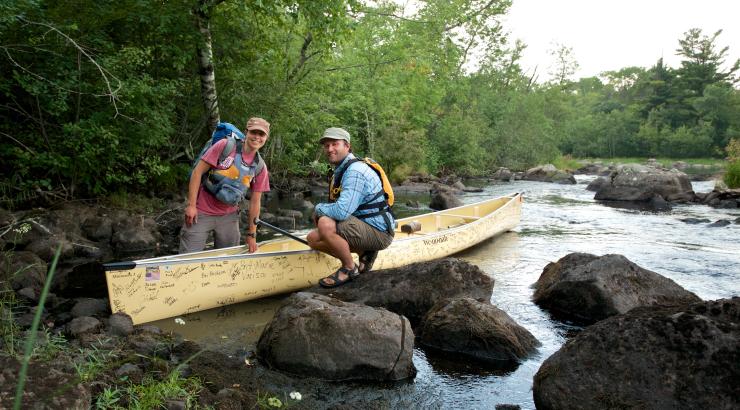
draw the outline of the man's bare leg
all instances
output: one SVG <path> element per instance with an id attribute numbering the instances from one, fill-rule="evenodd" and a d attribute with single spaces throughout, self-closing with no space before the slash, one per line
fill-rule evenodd
<path id="1" fill-rule="evenodd" d="M 319 218 L 316 229 L 310 232 L 307 236 L 307 240 L 311 248 L 317 250 L 327 253 L 335 257 L 341 261 L 343 267 L 347 269 L 354 269 L 355 265 L 350 250 L 349 245 L 346 240 L 336 233 L 336 221 L 328 217 L 323 216 Z M 339 280 L 343 281 L 347 279 L 347 275 L 342 272 L 339 275 Z"/>

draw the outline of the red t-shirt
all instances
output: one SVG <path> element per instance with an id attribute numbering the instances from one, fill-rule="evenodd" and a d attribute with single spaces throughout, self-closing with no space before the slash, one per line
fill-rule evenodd
<path id="1" fill-rule="evenodd" d="M 233 206 L 225 204 L 217 199 L 201 185 L 199 189 L 196 206 L 199 213 L 215 216 L 220 216 L 229 214 L 238 211 L 238 206 Z M 227 169 L 235 159 L 236 154 L 236 150 L 227 157 L 221 165 L 217 164 L 220 155 L 227 141 L 226 139 L 222 139 L 208 149 L 201 159 L 207 163 L 212 167 L 220 169 Z M 270 191 L 269 176 L 266 164 L 261 172 L 252 179 L 250 183 L 250 190 L 253 192 L 265 192 Z M 249 153 L 243 152 L 242 159 L 245 164 L 251 164 L 255 157 L 255 153 Z"/>

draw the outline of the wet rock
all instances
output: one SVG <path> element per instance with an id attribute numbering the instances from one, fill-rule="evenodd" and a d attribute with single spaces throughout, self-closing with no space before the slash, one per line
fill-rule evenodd
<path id="1" fill-rule="evenodd" d="M 168 358 L 170 351 L 170 347 L 166 339 L 160 336 L 149 333 L 136 333 L 128 336 L 127 339 L 127 343 L 136 353 L 150 357 L 154 356 L 162 358 Z"/>
<path id="2" fill-rule="evenodd" d="M 42 289 L 46 279 L 47 267 L 47 263 L 40 258 L 34 253 L 26 251 L 15 251 L 17 252 L 0 253 L 0 279 L 9 281 L 13 289 L 19 289 L 27 287 L 32 287 L 38 289 Z"/>
<path id="3" fill-rule="evenodd" d="M 271 368 L 294 374 L 333 380 L 401 380 L 414 377 L 416 373 L 412 358 L 414 335 L 409 322 L 406 318 L 383 309 L 343 302 L 326 296 L 303 292 L 299 292 L 288 298 L 278 310 L 272 320 L 264 330 L 257 344 L 257 352 L 259 359 Z"/>
<path id="4" fill-rule="evenodd" d="M 494 284 L 494 280 L 476 266 L 462 260 L 451 258 L 445 258 L 427 262 L 415 263 L 403 267 L 375 271 L 361 275 L 356 279 L 338 288 L 326 289 L 315 286 L 309 290 L 315 293 L 330 295 L 340 300 L 385 308 L 408 318 L 414 326 L 418 325 L 429 310 L 438 302 L 445 299 L 460 298 L 466 297 L 482 301 L 490 301 Z"/>
<path id="5" fill-rule="evenodd" d="M 558 183 L 563 184 L 577 184 L 574 176 L 568 172 L 559 170 L 551 164 L 544 165 L 528 169 L 521 178 L 523 180 Z"/>
<path id="6" fill-rule="evenodd" d="M 40 361 L 34 361 L 28 368 L 20 408 L 27 409 L 88 409 L 94 407 L 90 387 L 79 381 L 79 377 L 71 366 L 57 365 Z M 15 398 L 21 364 L 18 360 L 7 355 L 0 355 L 0 408 L 12 408 Z"/>
<path id="7" fill-rule="evenodd" d="M 717 208 L 724 209 L 734 209 L 738 207 L 738 203 L 736 200 L 732 199 L 723 199 L 725 200 L 720 200 L 714 205 L 713 206 Z"/>
<path id="8" fill-rule="evenodd" d="M 110 316 L 108 322 L 108 332 L 113 335 L 118 336 L 127 336 L 134 332 L 134 328 L 132 320 L 130 316 L 122 312 L 117 312 Z"/>
<path id="9" fill-rule="evenodd" d="M 491 177 L 491 179 L 499 181 L 508 181 L 510 182 L 514 180 L 514 176 L 512 172 L 507 168 L 503 167 L 499 167 L 494 173 Z"/>
<path id="10" fill-rule="evenodd" d="M 143 216 L 132 216 L 126 214 L 118 215 L 113 225 L 113 231 L 111 244 L 115 252 L 120 255 L 135 255 L 146 256 L 155 254 L 160 239 L 157 223 L 152 218 Z"/>
<path id="11" fill-rule="evenodd" d="M 695 218 L 689 217 L 691 218 L 685 218 L 679 219 L 679 220 L 688 224 L 694 224 L 709 223 L 710 221 L 709 219 L 703 218 Z"/>
<path id="12" fill-rule="evenodd" d="M 734 224 L 740 224 L 740 217 L 739 217 L 734 220 Z"/>
<path id="13" fill-rule="evenodd" d="M 81 335 L 85 334 L 89 334 L 96 333 L 102 328 L 103 324 L 97 319 L 93 317 L 87 316 L 83 316 L 74 318 L 68 325 L 68 330 L 71 335 L 75 338 L 80 338 Z"/>
<path id="14" fill-rule="evenodd" d="M 576 170 L 573 174 L 584 175 L 606 175 L 610 172 L 609 168 L 599 163 L 590 163 L 592 164 L 587 164 Z"/>
<path id="15" fill-rule="evenodd" d="M 66 273 L 62 272 L 57 276 L 58 282 L 55 288 L 60 295 L 70 298 L 75 298 L 88 297 L 92 298 L 103 299 L 107 297 L 108 293 L 104 270 L 102 264 L 97 261 L 66 261 L 73 266 Z"/>
<path id="16" fill-rule="evenodd" d="M 294 219 L 299 219 L 299 220 L 303 218 L 303 213 L 300 211 L 289 209 L 281 209 L 279 210 L 278 211 L 278 215 L 288 217 Z"/>
<path id="17" fill-rule="evenodd" d="M 587 328 L 545 361 L 534 378 L 533 395 L 537 409 L 639 408 L 646 409 L 740 409 L 740 397 L 738 390 L 740 351 L 740 297 L 680 306 L 639 308 L 622 315 L 610 318 Z"/>
<path id="18" fill-rule="evenodd" d="M 640 267 L 621 255 L 614 254 L 599 256 L 583 253 L 570 253 L 556 262 L 547 264 L 535 285 L 534 301 L 541 307 L 550 311 L 556 316 L 584 324 L 590 324 L 614 315 L 624 313 L 638 306 L 680 304 L 701 301 L 696 295 L 684 289 L 673 281 L 656 273 Z"/>
<path id="19" fill-rule="evenodd" d="M 458 207 L 463 205 L 462 201 L 461 201 L 451 192 L 434 189 L 431 195 L 431 200 L 429 206 L 431 209 L 438 210 L 443 210 Z"/>
<path id="20" fill-rule="evenodd" d="M 33 302 L 37 302 L 38 300 L 38 293 L 31 287 L 26 287 L 21 289 L 16 293 L 20 296 L 25 298 L 29 301 Z"/>
<path id="21" fill-rule="evenodd" d="M 74 306 L 71 311 L 72 317 L 91 316 L 100 316 L 108 313 L 108 306 L 107 301 L 103 299 L 85 298 L 80 298 Z"/>
<path id="22" fill-rule="evenodd" d="M 126 363 L 117 369 L 115 372 L 116 377 L 121 378 L 125 378 L 129 381 L 133 383 L 140 383 L 143 378 L 143 372 L 141 368 L 135 365 L 130 363 Z"/>
<path id="23" fill-rule="evenodd" d="M 110 242 L 113 233 L 112 222 L 109 218 L 102 217 L 95 215 L 87 218 L 81 227 L 83 235 L 90 240 L 97 242 L 99 241 L 106 242 Z"/>
<path id="24" fill-rule="evenodd" d="M 517 365 L 519 361 L 535 351 L 539 343 L 531 333 L 519 325 L 503 311 L 488 303 L 483 303 L 470 298 L 444 300 L 434 306 L 424 318 L 419 330 L 419 340 L 422 345 L 453 354 L 457 354 L 503 368 Z"/>
<path id="25" fill-rule="evenodd" d="M 293 217 L 283 216 L 278 216 L 275 221 L 275 225 L 281 228 L 292 230 L 296 229 L 296 221 Z"/>
<path id="26" fill-rule="evenodd" d="M 394 194 L 398 195 L 415 194 L 422 194 L 429 193 L 432 188 L 432 185 L 428 183 L 420 183 L 416 182 L 404 181 L 401 185 L 393 186 Z"/>
<path id="27" fill-rule="evenodd" d="M 670 210 L 671 206 L 662 196 L 655 194 L 647 203 L 647 205 L 651 210 L 660 211 Z"/>
<path id="28" fill-rule="evenodd" d="M 271 213 L 267 212 L 261 212 L 260 215 L 260 219 L 271 224 L 275 224 L 277 219 L 277 216 Z"/>
<path id="29" fill-rule="evenodd" d="M 518 405 L 510 404 L 498 404 L 495 406 L 495 410 L 519 410 L 522 408 Z"/>
<path id="30" fill-rule="evenodd" d="M 406 202 L 406 206 L 410 208 L 420 208 L 421 206 L 419 202 L 420 201 L 411 200 L 407 200 Z"/>
<path id="31" fill-rule="evenodd" d="M 598 177 L 592 181 L 587 185 L 586 190 L 595 192 L 600 190 L 604 186 L 609 184 L 609 180 L 607 178 L 603 177 Z"/>
<path id="32" fill-rule="evenodd" d="M 64 259 L 72 257 L 74 254 L 74 247 L 67 237 L 63 234 L 54 234 L 40 238 L 29 243 L 25 248 L 25 250 L 32 252 L 39 256 L 43 261 L 51 262 L 58 248 L 60 249 L 60 259 Z"/>
<path id="33" fill-rule="evenodd" d="M 598 200 L 629 201 L 643 202 L 648 201 L 659 195 L 667 201 L 684 201 L 692 199 L 694 195 L 691 184 L 686 174 L 676 170 L 666 171 L 647 166 L 635 164 L 620 165 L 607 177 L 608 183 L 601 186 L 594 198 Z"/>
<path id="34" fill-rule="evenodd" d="M 720 219 L 722 220 L 718 220 L 706 226 L 709 227 L 713 228 L 716 227 L 724 227 L 729 225 L 733 223 L 732 222 L 728 220 L 724 219 Z"/>

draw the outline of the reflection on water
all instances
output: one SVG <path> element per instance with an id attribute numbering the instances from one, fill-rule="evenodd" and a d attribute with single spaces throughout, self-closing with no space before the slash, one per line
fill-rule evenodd
<path id="1" fill-rule="evenodd" d="M 700 205 L 679 205 L 668 211 L 658 212 L 642 209 L 613 208 L 593 200 L 593 192 L 585 191 L 585 186 L 594 177 L 578 176 L 579 185 L 563 185 L 521 181 L 485 186 L 484 192 L 463 194 L 463 202 L 469 203 L 514 192 L 524 192 L 525 198 L 520 227 L 456 255 L 477 265 L 495 280 L 492 302 L 537 337 L 542 344 L 537 353 L 511 372 L 487 371 L 456 359 L 440 358 L 416 348 L 413 361 L 419 372 L 413 383 L 386 385 L 341 384 L 329 395 L 315 394 L 315 399 L 330 402 L 378 402 L 381 408 L 439 408 L 490 409 L 499 403 L 517 404 L 526 409 L 534 408 L 531 389 L 533 376 L 543 361 L 580 328 L 553 320 L 531 301 L 532 286 L 546 265 L 572 252 L 585 252 L 600 255 L 613 253 L 621 254 L 641 266 L 668 277 L 705 300 L 740 296 L 740 225 L 734 224 L 720 228 L 708 228 L 708 224 L 720 219 L 735 220 L 740 214 L 740 209 L 716 209 Z M 220 309 L 183 316 L 186 325 L 177 325 L 172 318 L 154 323 L 160 327 L 175 331 L 212 349 L 230 354 L 253 349 L 262 327 L 268 322 L 282 299 L 278 297 L 243 303 Z M 697 193 L 712 190 L 711 182 L 694 183 Z M 404 216 L 429 211 L 401 206 Z M 687 224 L 681 220 L 686 218 L 705 219 L 710 223 Z M 411 199 L 428 204 L 428 196 L 420 195 Z M 407 199 L 402 197 L 396 202 L 403 205 Z"/>

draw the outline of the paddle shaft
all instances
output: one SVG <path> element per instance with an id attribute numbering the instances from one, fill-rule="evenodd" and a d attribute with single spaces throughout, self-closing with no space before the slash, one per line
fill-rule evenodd
<path id="1" fill-rule="evenodd" d="M 289 237 L 306 245 L 308 245 L 307 241 L 284 230 L 280 228 L 266 222 L 258 218 L 255 218 L 254 223 L 259 226 L 260 225 L 264 226 L 288 237 Z"/>

